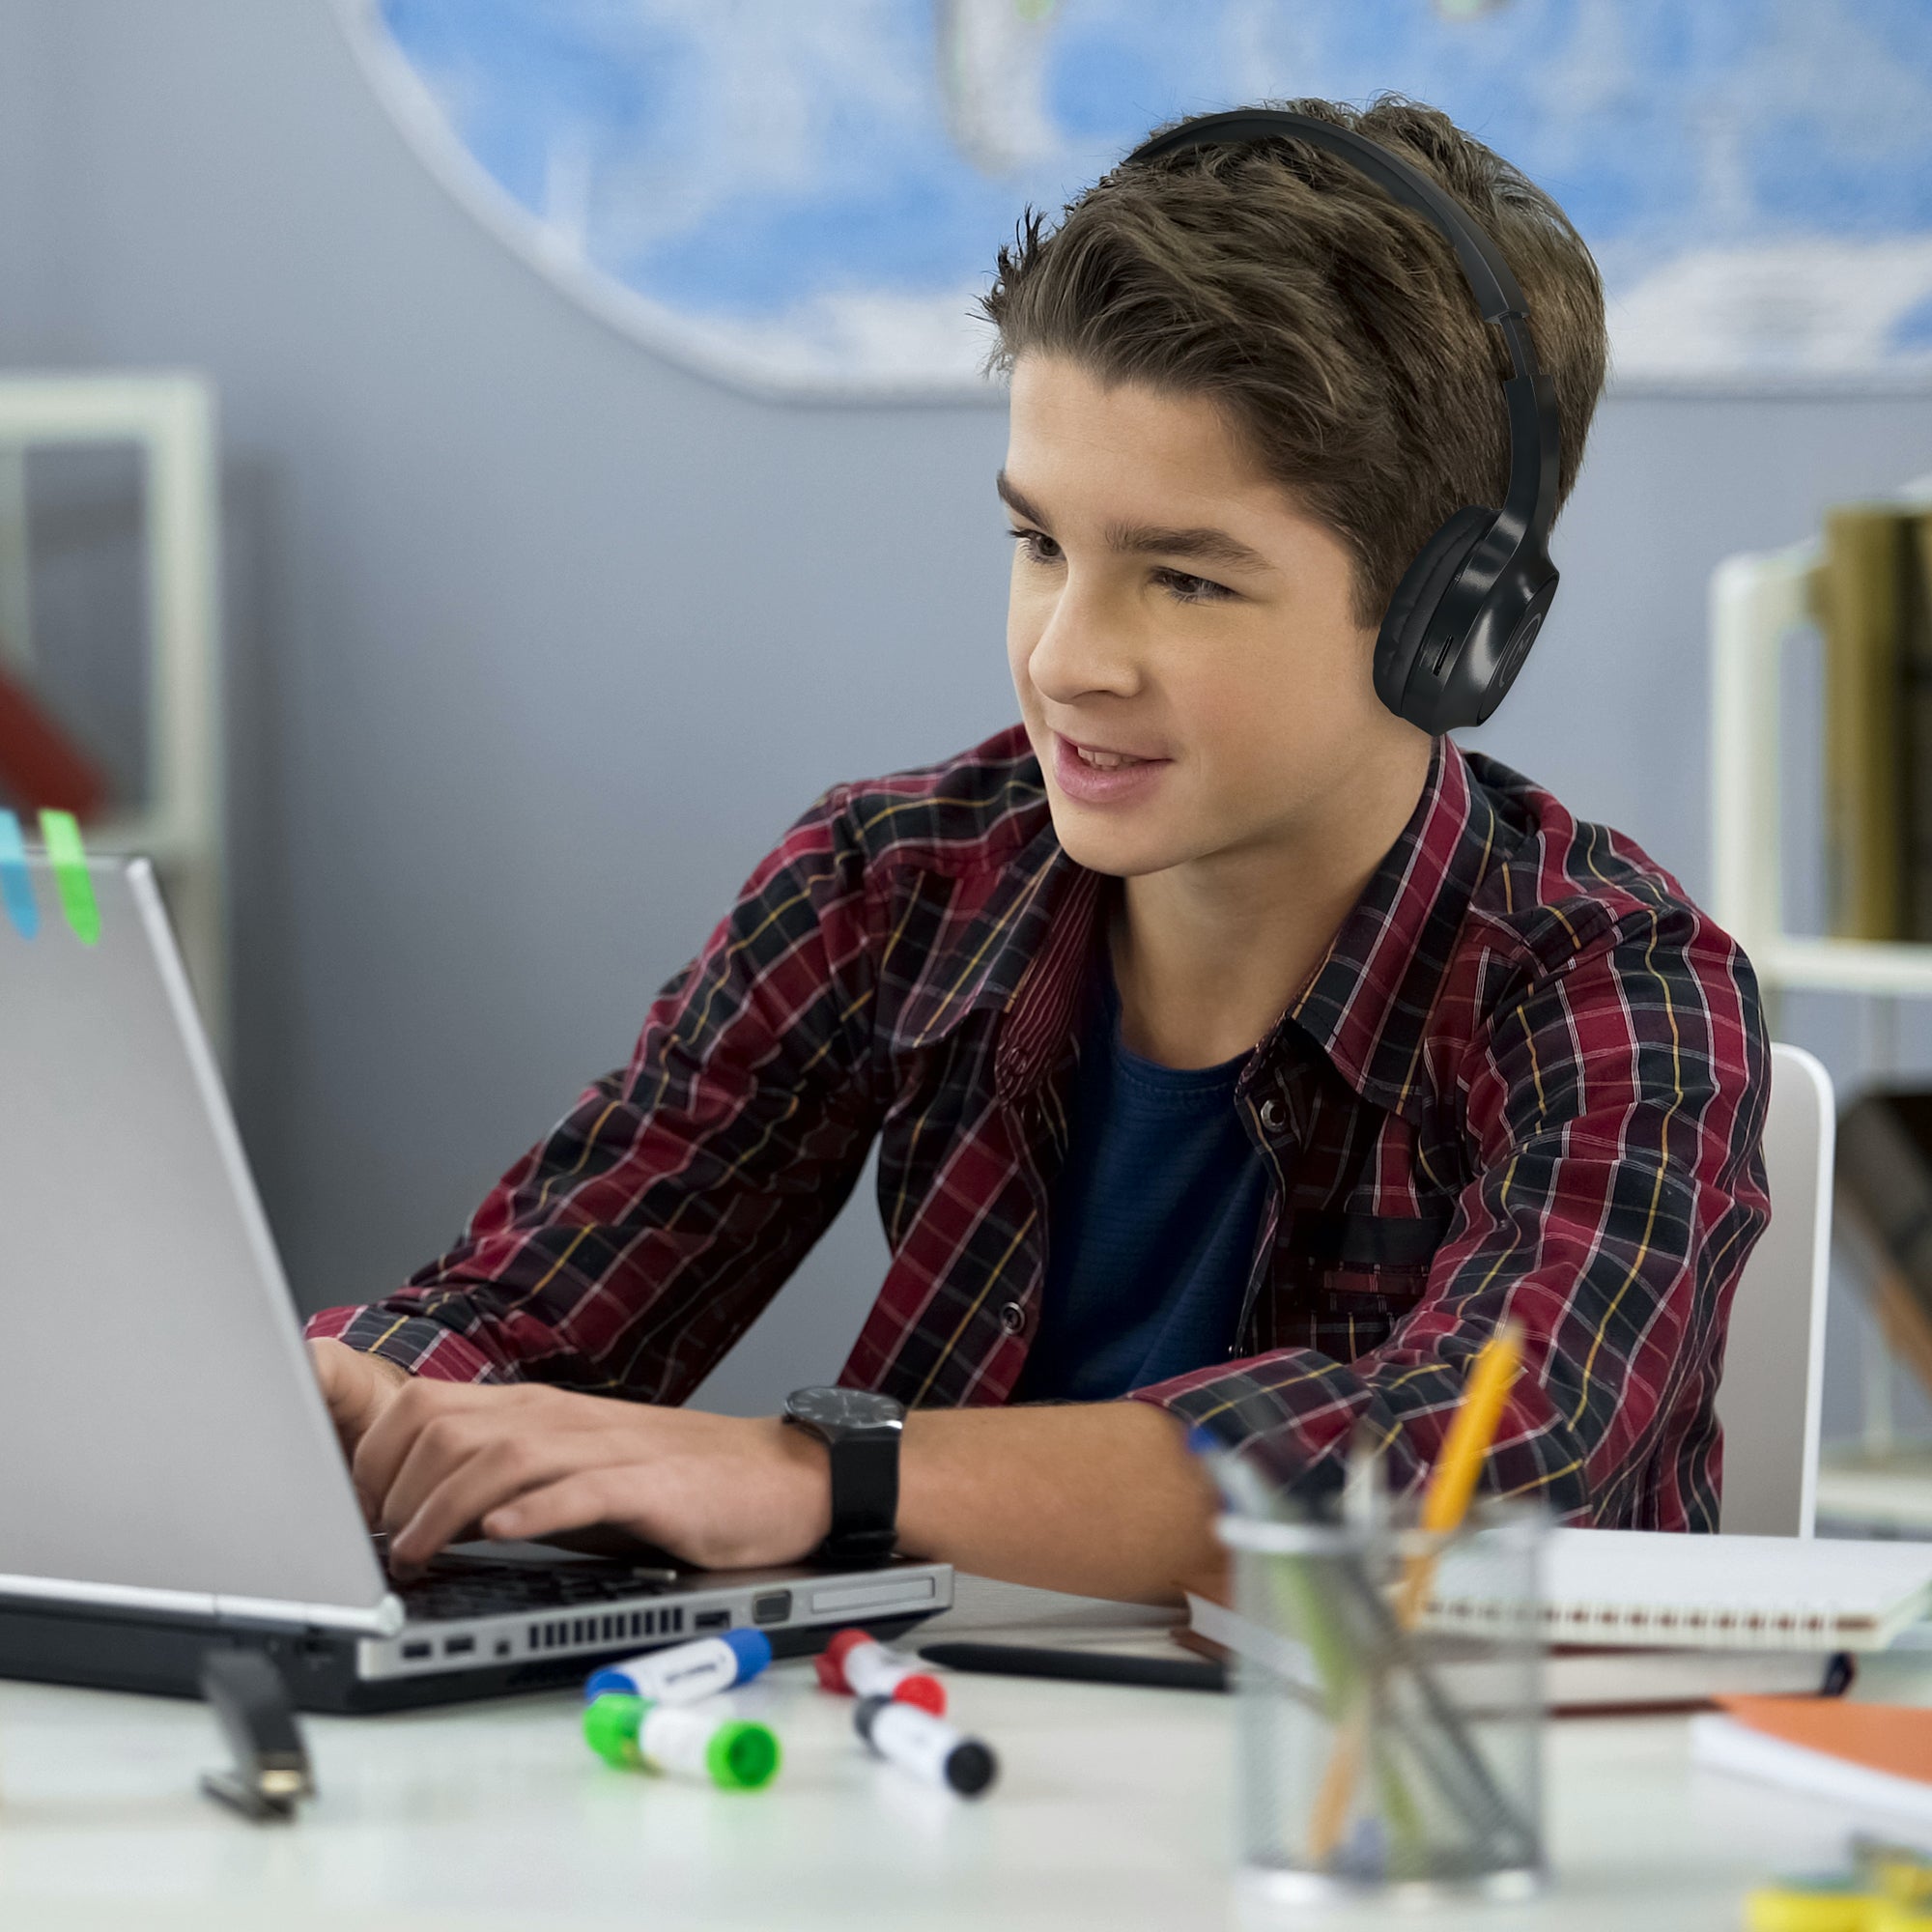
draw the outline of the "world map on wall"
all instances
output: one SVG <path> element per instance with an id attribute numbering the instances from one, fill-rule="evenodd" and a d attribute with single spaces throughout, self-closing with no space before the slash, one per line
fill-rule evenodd
<path id="1" fill-rule="evenodd" d="M 1598 256 L 1609 295 L 1615 375 L 1626 385 L 1918 383 L 1932 377 L 1932 6 L 1925 0 L 341 0 L 355 43 L 397 114 L 444 181 L 515 247 L 612 322 L 706 374 L 763 392 L 853 399 L 998 394 L 980 373 L 990 339 L 974 303 L 1026 204 L 1053 214 L 1154 127 L 1180 114 L 1306 95 L 1359 101 L 1390 89 L 1437 105 L 1556 195 Z"/>

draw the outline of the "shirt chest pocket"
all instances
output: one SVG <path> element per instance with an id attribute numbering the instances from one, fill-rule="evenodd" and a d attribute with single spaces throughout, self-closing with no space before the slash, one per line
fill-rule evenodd
<path id="1" fill-rule="evenodd" d="M 1278 1247 L 1278 1275 L 1294 1304 L 1315 1316 L 1400 1317 L 1418 1302 L 1426 1290 L 1432 1261 L 1447 1233 L 1452 1215 L 1378 1216 L 1331 1211 L 1302 1211 L 1287 1217 Z"/>

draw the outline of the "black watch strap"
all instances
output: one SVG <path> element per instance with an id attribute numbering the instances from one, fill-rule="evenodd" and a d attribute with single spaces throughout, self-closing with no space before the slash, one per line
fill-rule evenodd
<path id="1" fill-rule="evenodd" d="M 896 1429 L 874 1435 L 849 1435 L 827 1444 L 830 1462 L 832 1515 L 830 1530 L 817 1553 L 838 1560 L 888 1556 L 895 1547 L 898 1493 L 899 1443 Z"/>

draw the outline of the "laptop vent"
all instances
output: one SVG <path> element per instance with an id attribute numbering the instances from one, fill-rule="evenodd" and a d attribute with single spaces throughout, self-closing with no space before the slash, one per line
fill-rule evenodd
<path id="1" fill-rule="evenodd" d="M 661 1612 L 650 1609 L 587 1618 L 558 1619 L 527 1626 L 526 1649 L 531 1652 L 589 1644 L 607 1644 L 623 1640 L 681 1633 L 684 1625 L 684 1613 L 682 1607 L 668 1607 Z"/>

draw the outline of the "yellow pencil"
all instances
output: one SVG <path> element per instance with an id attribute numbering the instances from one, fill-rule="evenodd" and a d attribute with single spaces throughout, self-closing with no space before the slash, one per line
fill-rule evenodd
<path id="1" fill-rule="evenodd" d="M 1419 1525 L 1426 1534 L 1446 1535 L 1459 1527 L 1467 1513 L 1511 1388 L 1521 1365 L 1522 1331 L 1517 1323 L 1507 1321 L 1479 1350 L 1425 1492 Z M 1311 1814 L 1310 1850 L 1312 1862 L 1324 1864 L 1339 1845 L 1366 1748 L 1368 1715 L 1366 1706 L 1358 1702 L 1340 1729 Z M 1397 1621 L 1403 1630 L 1412 1628 L 1426 1604 L 1435 1566 L 1433 1554 L 1418 1554 L 1408 1558 L 1397 1603 Z"/>
<path id="2" fill-rule="evenodd" d="M 1522 1363 L 1522 1331 L 1517 1323 L 1507 1321 L 1486 1343 L 1475 1360 L 1425 1492 L 1418 1524 L 1425 1534 L 1446 1535 L 1462 1525 L 1475 1492 L 1484 1463 L 1494 1440 L 1508 1396 Z M 1398 1606 L 1398 1621 L 1405 1629 L 1412 1627 L 1425 1605 L 1434 1570 L 1433 1556 L 1421 1555 L 1409 1559 Z"/>

